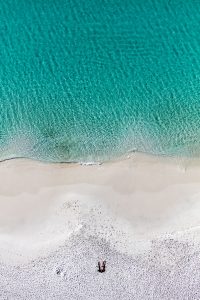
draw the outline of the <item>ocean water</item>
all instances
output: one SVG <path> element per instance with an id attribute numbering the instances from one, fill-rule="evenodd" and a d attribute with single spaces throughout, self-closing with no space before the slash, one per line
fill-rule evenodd
<path id="1" fill-rule="evenodd" d="M 0 0 L 0 160 L 16 157 L 26 157 L 48 161 L 103 161 L 134 151 L 148 152 L 157 155 L 200 156 L 200 2 L 195 0 L 45 0 Z"/>

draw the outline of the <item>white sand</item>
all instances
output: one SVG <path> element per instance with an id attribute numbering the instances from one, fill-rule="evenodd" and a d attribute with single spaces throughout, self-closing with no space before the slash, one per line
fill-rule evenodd
<path id="1" fill-rule="evenodd" d="M 63 164 L 47 164 L 26 160 L 12 160 L 0 163 L 0 292 L 0 299 L 126 299 L 200 299 L 200 291 L 197 282 L 200 274 L 199 270 L 200 220 L 200 163 L 196 161 L 187 161 L 154 157 L 137 154 L 131 159 L 94 166 L 86 166 Z M 108 260 L 106 273 L 98 274 L 96 264 L 100 258 Z M 180 274 L 185 274 L 183 279 Z"/>

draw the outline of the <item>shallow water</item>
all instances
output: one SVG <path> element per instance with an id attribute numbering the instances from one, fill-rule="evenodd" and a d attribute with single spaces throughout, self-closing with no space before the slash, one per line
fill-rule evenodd
<path id="1" fill-rule="evenodd" d="M 112 0 L 108 1 L 90 0 L 85 1 L 53 0 L 7 0 L 0 3 L 0 158 L 25 157 L 50 161 L 86 161 L 107 160 L 134 150 L 163 155 L 199 156 L 200 151 L 200 2 L 195 0 L 182 1 L 178 0 Z"/>

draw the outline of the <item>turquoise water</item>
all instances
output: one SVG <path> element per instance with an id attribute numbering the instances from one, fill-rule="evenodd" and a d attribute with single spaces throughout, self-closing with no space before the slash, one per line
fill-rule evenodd
<path id="1" fill-rule="evenodd" d="M 200 152 L 200 2 L 196 0 L 83 0 L 7 0 L 0 3 L 0 158 L 25 157 L 50 161 L 84 161 L 107 160 L 134 150 L 162 155 L 199 156 Z"/>

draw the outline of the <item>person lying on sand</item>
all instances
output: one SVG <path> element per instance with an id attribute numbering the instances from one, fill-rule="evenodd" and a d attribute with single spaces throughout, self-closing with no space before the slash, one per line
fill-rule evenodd
<path id="1" fill-rule="evenodd" d="M 99 260 L 98 265 L 98 272 L 102 273 L 105 272 L 106 265 L 106 261 L 100 262 Z"/>

